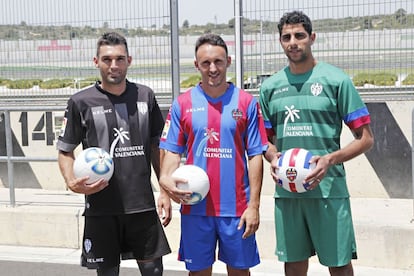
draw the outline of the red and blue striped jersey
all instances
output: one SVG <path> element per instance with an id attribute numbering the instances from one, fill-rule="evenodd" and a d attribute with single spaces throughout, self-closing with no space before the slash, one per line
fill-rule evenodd
<path id="1" fill-rule="evenodd" d="M 183 205 L 181 212 L 185 214 L 230 217 L 240 217 L 248 204 L 250 193 L 247 165 L 247 157 L 262 154 L 267 147 L 267 140 L 262 116 L 258 102 L 252 95 L 236 87 L 231 82 L 226 92 L 218 98 L 210 98 L 202 89 L 200 84 L 177 97 L 174 101 L 170 109 L 160 143 L 160 148 L 177 153 L 187 155 L 186 164 L 193 164 L 202 168 L 207 172 L 210 182 L 210 190 L 206 198 L 198 204 L 192 205 Z"/>

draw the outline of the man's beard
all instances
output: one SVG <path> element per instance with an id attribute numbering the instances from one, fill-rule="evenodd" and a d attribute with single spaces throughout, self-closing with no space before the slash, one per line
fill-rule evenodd
<path id="1" fill-rule="evenodd" d="M 111 84 L 120 84 L 124 81 L 125 77 L 124 75 L 120 75 L 116 77 L 107 76 L 106 79 L 106 81 Z"/>

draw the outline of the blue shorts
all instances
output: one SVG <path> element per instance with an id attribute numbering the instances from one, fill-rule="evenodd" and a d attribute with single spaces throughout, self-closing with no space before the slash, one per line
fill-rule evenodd
<path id="1" fill-rule="evenodd" d="M 259 255 L 255 235 L 252 235 L 245 239 L 242 238 L 245 228 L 238 230 L 237 227 L 241 218 L 235 217 L 214 217 L 187 215 L 181 215 L 181 237 L 179 253 L 179 260 L 185 262 L 187 271 L 198 271 L 206 269 L 212 266 L 216 258 L 216 247 L 218 242 L 218 259 L 235 269 L 247 269 L 260 263 Z"/>

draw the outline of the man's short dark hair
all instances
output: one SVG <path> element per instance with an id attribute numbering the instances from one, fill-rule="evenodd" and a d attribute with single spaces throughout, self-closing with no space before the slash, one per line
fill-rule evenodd
<path id="1" fill-rule="evenodd" d="M 199 48 L 199 47 L 205 44 L 209 44 L 215 46 L 219 46 L 223 48 L 224 48 L 227 57 L 228 53 L 228 51 L 227 46 L 223 39 L 218 35 L 210 33 L 209 33 L 201 36 L 197 39 L 195 47 L 195 53 L 196 55 Z"/>
<path id="2" fill-rule="evenodd" d="M 126 38 L 118 33 L 114 32 L 106 32 L 108 33 L 104 33 L 98 40 L 97 45 L 97 51 L 96 55 L 98 58 L 99 54 L 99 50 L 101 46 L 108 45 L 112 46 L 119 45 L 124 45 L 128 56 L 129 55 L 128 50 L 128 48 Z"/>
<path id="3" fill-rule="evenodd" d="M 312 23 L 309 17 L 301 11 L 291 11 L 293 12 L 288 12 L 283 15 L 280 20 L 278 24 L 278 28 L 280 36 L 282 34 L 282 30 L 284 25 L 298 24 L 302 24 L 307 33 L 310 35 L 312 34 Z"/>

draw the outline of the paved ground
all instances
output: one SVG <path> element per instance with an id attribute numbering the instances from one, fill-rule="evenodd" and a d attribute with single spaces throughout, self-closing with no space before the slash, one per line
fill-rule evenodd
<path id="1" fill-rule="evenodd" d="M 359 230 L 357 237 L 359 241 L 358 251 L 360 259 L 354 263 L 355 275 L 362 276 L 391 276 L 414 275 L 413 262 L 414 243 L 412 239 L 414 227 L 411 221 L 413 217 L 413 200 L 400 200 L 360 198 L 351 200 L 353 211 L 354 222 Z M 79 267 L 80 250 L 71 248 L 64 248 L 33 246 L 15 246 L 19 241 L 22 245 L 22 235 L 19 240 L 11 244 L 6 242 L 0 245 L 0 275 L 9 276 L 82 275 L 95 275 L 94 271 L 90 271 Z M 45 214 L 50 216 L 50 210 L 54 210 L 59 213 L 63 207 L 71 209 L 83 207 L 83 197 L 69 192 L 28 189 L 17 189 L 16 194 L 16 208 L 10 208 L 8 189 L 0 189 L 0 211 L 11 216 L 3 216 L 5 220 L 0 220 L 0 235 L 3 237 L 7 235 L 5 228 L 17 222 L 5 219 L 18 219 L 10 215 L 25 210 L 30 213 L 33 221 L 41 219 L 35 216 L 36 210 L 49 210 Z M 283 275 L 283 265 L 271 254 L 262 254 L 262 263 L 252 269 L 252 276 L 277 275 Z M 164 260 L 165 276 L 186 275 L 183 263 L 176 261 L 176 252 L 166 256 Z M 264 197 L 261 230 L 268 224 L 272 229 L 272 202 L 271 198 Z M 380 259 L 379 255 L 383 251 L 387 253 L 386 258 L 404 260 L 405 270 L 379 267 L 391 267 L 384 264 L 386 259 Z M 326 268 L 318 264 L 316 259 L 312 259 L 308 276 L 320 276 L 329 275 Z M 138 275 L 136 262 L 132 261 L 123 261 L 122 266 L 122 275 Z M 270 247 L 265 251 L 272 251 L 273 246 L 273 230 L 270 234 L 260 237 L 262 253 L 266 244 Z M 225 275 L 225 265 L 217 261 L 214 267 L 215 276 Z M 43 227 L 49 237 L 53 234 L 52 224 L 36 225 L 36 228 Z M 26 222 L 22 221 L 14 228 L 16 236 Z M 39 235 L 39 231 L 32 231 L 25 234 L 31 236 Z M 371 260 L 371 264 L 366 265 L 361 262 Z M 385 237 L 379 234 L 388 233 Z M 371 243 L 378 239 L 378 243 Z"/>
<path id="2" fill-rule="evenodd" d="M 9 276 L 71 276 L 75 275 L 80 276 L 88 276 L 97 275 L 94 271 L 83 268 L 78 265 L 80 250 L 56 248 L 29 247 L 7 246 L 0 246 L 0 275 Z M 355 266 L 355 275 L 362 276 L 403 276 L 414 275 L 414 271 L 389 269 L 359 266 Z M 273 260 L 266 259 L 259 265 L 252 269 L 252 276 L 279 276 L 283 275 L 283 265 Z M 172 254 L 164 257 L 165 276 L 170 276 L 187 275 L 182 263 L 178 262 Z M 120 275 L 125 276 L 140 275 L 136 265 L 134 261 L 123 261 Z M 321 266 L 312 259 L 308 276 L 320 276 L 329 275 L 327 269 Z M 218 276 L 225 275 L 225 266 L 221 262 L 217 262 L 214 267 L 214 276 Z"/>

